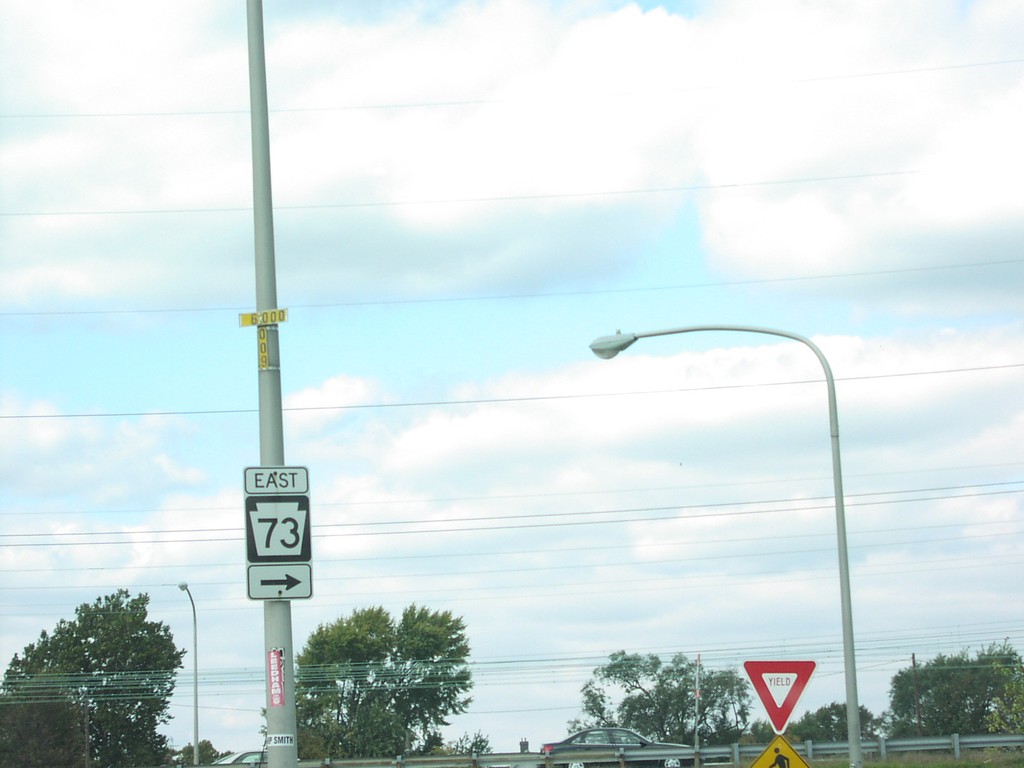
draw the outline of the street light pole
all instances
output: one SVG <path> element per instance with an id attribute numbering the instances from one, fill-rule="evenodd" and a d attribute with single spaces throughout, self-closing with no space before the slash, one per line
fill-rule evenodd
<path id="1" fill-rule="evenodd" d="M 857 688 L 850 580 L 840 453 L 837 407 L 834 380 L 829 363 L 819 348 L 807 338 L 791 332 L 755 326 L 733 325 L 698 325 L 648 332 L 623 334 L 619 332 L 613 335 L 600 337 L 591 343 L 590 348 L 601 359 L 610 359 L 640 338 L 709 331 L 743 332 L 771 335 L 798 341 L 811 349 L 822 366 L 827 384 L 831 443 L 840 586 L 849 754 L 851 768 L 861 768 L 863 759 L 860 736 L 859 702 Z"/>
<path id="2" fill-rule="evenodd" d="M 278 309 L 270 157 L 269 117 L 262 0 L 246 0 L 253 180 L 256 308 L 259 314 Z M 264 600 L 264 644 L 267 684 L 266 726 L 269 749 L 267 764 L 269 768 L 295 768 L 297 762 L 295 689 L 293 676 L 294 660 L 291 602 L 287 600 Z M 258 370 L 259 436 L 261 467 L 284 466 L 283 412 L 278 325 L 273 323 L 259 329 L 265 334 L 266 355 Z M 280 663 L 283 667 L 280 703 L 274 704 L 270 694 L 272 683 L 271 665 Z"/>
<path id="3" fill-rule="evenodd" d="M 191 604 L 193 616 L 193 671 L 194 675 L 193 696 L 193 765 L 198 766 L 200 762 L 199 755 L 199 719 L 198 696 L 198 649 L 197 616 L 195 603 L 187 583 L 183 582 L 179 584 L 179 589 L 186 592 Z"/>

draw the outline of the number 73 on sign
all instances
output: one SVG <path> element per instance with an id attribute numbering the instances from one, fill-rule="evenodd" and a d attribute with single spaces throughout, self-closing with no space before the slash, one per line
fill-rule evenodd
<path id="1" fill-rule="evenodd" d="M 288 563 L 309 562 L 311 558 L 311 541 L 308 496 L 247 496 L 246 501 L 246 521 L 247 559 L 249 563 Z"/>

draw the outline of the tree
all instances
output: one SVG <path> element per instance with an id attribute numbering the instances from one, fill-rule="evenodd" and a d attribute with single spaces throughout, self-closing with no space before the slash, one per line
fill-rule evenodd
<path id="1" fill-rule="evenodd" d="M 771 742 L 776 735 L 772 726 L 767 719 L 760 719 L 749 722 L 747 732 L 740 740 L 742 743 L 753 744 L 767 744 Z"/>
<path id="2" fill-rule="evenodd" d="M 199 765 L 210 765 L 220 758 L 230 754 L 230 752 L 222 752 L 217 750 L 209 740 L 205 739 L 200 739 L 199 744 Z M 177 764 L 188 766 L 193 764 L 194 754 L 192 743 L 191 742 L 184 747 L 171 753 L 172 761 Z"/>
<path id="3" fill-rule="evenodd" d="M 440 755 L 481 755 L 494 753 L 489 738 L 478 730 L 473 736 L 466 732 L 457 739 L 431 751 L 431 754 Z"/>
<path id="4" fill-rule="evenodd" d="M 167 753 L 167 738 L 157 733 L 157 727 L 168 721 L 169 700 L 173 690 L 175 673 L 185 652 L 177 649 L 167 625 L 147 620 L 148 595 L 142 594 L 132 598 L 126 589 L 115 593 L 77 607 L 75 621 L 60 620 L 51 635 L 43 630 L 38 641 L 25 647 L 22 656 L 15 655 L 4 676 L 3 691 L 6 698 L 38 704 L 63 704 L 66 719 L 77 719 L 71 733 L 87 735 L 91 761 L 109 768 L 160 764 Z M 23 749 L 35 750 L 47 737 L 29 732 Z"/>
<path id="5" fill-rule="evenodd" d="M 596 669 L 592 679 L 581 689 L 583 717 L 570 722 L 570 730 L 606 726 L 622 726 L 662 741 L 693 744 L 696 709 L 695 681 L 696 666 L 682 654 L 676 654 L 667 665 L 658 655 L 629 654 L 620 651 L 610 655 L 608 663 Z M 751 698 L 748 683 L 734 670 L 713 671 L 702 667 L 699 724 L 701 743 L 733 743 L 747 726 Z"/>
<path id="6" fill-rule="evenodd" d="M 473 687 L 467 660 L 470 650 L 463 621 L 448 612 L 436 612 L 413 605 L 405 609 L 397 624 L 383 607 L 355 610 L 351 615 L 319 627 L 310 636 L 298 659 L 296 690 L 300 756 L 304 758 L 331 757 L 390 757 L 398 754 L 425 753 L 444 744 L 438 729 L 447 723 L 447 716 L 464 712 L 471 700 L 466 694 Z"/>
<path id="7" fill-rule="evenodd" d="M 814 711 L 809 711 L 787 727 L 787 735 L 799 741 L 829 742 L 834 741 L 848 741 L 847 710 L 845 703 L 833 702 Z M 880 720 L 863 706 L 859 706 L 861 735 L 871 738 L 875 737 L 880 726 Z"/>
<path id="8" fill-rule="evenodd" d="M 749 723 L 751 699 L 750 687 L 746 677 L 733 670 L 721 670 L 717 671 L 702 669 L 701 680 L 701 722 L 700 729 L 701 743 L 712 744 L 729 744 L 737 742 Z"/>
<path id="9" fill-rule="evenodd" d="M 1002 668 L 1005 679 L 1002 693 L 994 699 L 992 711 L 988 715 L 987 724 L 990 731 L 996 733 L 1024 733 L 1024 665 L 1019 664 L 1013 668 Z"/>
<path id="10" fill-rule="evenodd" d="M 890 689 L 890 710 L 888 714 L 888 730 L 891 737 L 918 735 L 931 736 L 955 733 L 982 733 L 987 730 L 988 716 L 994 709 L 996 700 L 1002 696 L 1009 678 L 1005 671 L 1021 664 L 1021 656 L 1007 643 L 991 645 L 979 651 L 973 660 L 966 650 L 950 656 L 940 655 L 928 662 L 900 670 L 892 679 Z"/>
<path id="11" fill-rule="evenodd" d="M 32 694 L 17 695 L 6 693 L 0 696 L 0 766 L 19 766 L 23 768 L 48 768 L 59 765 L 84 765 L 86 746 L 82 708 L 69 701 L 56 698 L 49 700 L 38 700 Z"/>

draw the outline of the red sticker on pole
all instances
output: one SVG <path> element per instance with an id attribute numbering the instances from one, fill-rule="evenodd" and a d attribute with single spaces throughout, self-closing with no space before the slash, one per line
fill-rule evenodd
<path id="1" fill-rule="evenodd" d="M 775 733 L 781 735 L 784 731 L 799 699 L 816 667 L 816 661 L 746 661 L 744 667 L 753 685 L 765 708 Z"/>
<path id="2" fill-rule="evenodd" d="M 282 649 L 273 649 L 268 652 L 268 673 L 267 677 L 268 689 L 268 705 L 273 708 L 285 706 L 284 685 L 284 662 Z"/>

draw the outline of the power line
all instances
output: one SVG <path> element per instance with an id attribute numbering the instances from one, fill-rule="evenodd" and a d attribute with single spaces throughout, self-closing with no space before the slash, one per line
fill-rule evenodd
<path id="1" fill-rule="evenodd" d="M 595 649 L 566 654 L 527 655 L 497 658 L 413 659 L 406 663 L 421 670 L 454 665 L 470 672 L 474 685 L 501 686 L 550 680 L 553 675 L 572 680 L 581 673 L 590 674 L 596 668 L 608 662 L 611 651 Z M 93 673 L 45 672 L 20 675 L 12 681 L 20 702 L 51 696 L 58 691 L 88 692 L 89 700 L 113 700 L 142 695 L 178 676 L 188 681 L 193 678 L 185 671 L 149 669 L 135 670 L 111 669 Z M 958 626 L 955 638 L 947 628 L 923 628 L 919 630 L 864 634 L 858 639 L 862 658 L 900 663 L 892 656 L 924 644 L 958 653 L 964 649 L 963 639 L 984 643 L 1024 632 L 1024 626 L 989 623 Z M 323 682 L 342 674 L 347 678 L 364 678 L 372 674 L 398 680 L 406 670 L 392 667 L 381 661 L 297 664 L 299 676 L 307 683 Z M 751 654 L 766 650 L 777 651 L 779 640 L 761 638 L 756 640 L 738 643 L 702 645 L 700 652 L 707 667 L 729 667 Z M 209 695 L 218 695 L 217 689 L 242 685 L 263 686 L 266 672 L 260 667 L 219 667 L 202 671 L 199 681 Z M 811 653 L 826 663 L 834 653 L 834 638 L 827 636 L 808 636 L 800 640 L 790 651 Z M 693 657 L 697 650 L 684 647 L 642 648 L 632 652 L 645 656 L 655 656 L 667 663 L 677 656 Z M 977 665 L 968 664 L 944 666 L 943 673 Z M 429 685 L 429 680 L 419 680 L 417 686 Z M 785 645 L 793 646 L 793 640 L 786 640 Z"/>
<path id="2" fill-rule="evenodd" d="M 312 525 L 319 537 L 339 537 L 430 534 L 466 532 L 490 532 L 504 530 L 601 525 L 668 520 L 686 520 L 813 511 L 832 508 L 831 497 L 811 497 L 799 506 L 792 506 L 792 500 L 771 500 L 711 503 L 698 505 L 672 505 L 582 511 L 443 518 L 424 521 L 412 519 Z M 153 530 L 60 532 L 56 533 L 0 533 L 0 539 L 14 539 L 5 543 L 5 547 L 133 545 L 143 544 L 224 542 L 241 539 L 241 533 L 237 527 L 225 528 L 188 528 Z M 846 499 L 865 498 L 874 499 L 848 502 L 848 508 L 971 498 L 1022 493 L 1024 488 L 1006 488 L 1024 483 L 1024 481 L 1006 481 L 986 484 L 897 491 L 872 492 L 846 495 Z M 25 542 L 20 540 L 39 537 L 87 539 L 80 541 Z M 932 494 L 912 498 L 878 499 L 896 494 Z M 124 536 L 124 540 L 94 541 L 96 536 Z M 464 522 L 485 524 L 459 527 L 438 528 L 437 525 L 452 525 Z M 971 493 L 949 494 L 942 491 L 985 488 Z M 230 534 L 226 536 L 200 538 L 178 538 L 202 534 Z M 167 536 L 176 538 L 138 539 L 139 534 L 149 536 Z M 420 526 L 394 530 L 379 530 L 393 526 Z M 597 520 L 584 518 L 612 515 L 618 517 Z M 362 531 L 342 530 L 355 528 L 374 529 Z M 538 519 L 543 522 L 521 522 Z M 756 508 L 771 504 L 772 508 Z"/>
<path id="3" fill-rule="evenodd" d="M 322 508 L 346 508 L 440 504 L 471 501 L 476 502 L 514 501 L 590 496 L 604 496 L 669 491 L 693 491 L 699 489 L 734 489 L 741 486 L 760 486 L 784 483 L 803 483 L 831 481 L 832 477 L 791 477 L 728 482 L 641 487 L 596 488 L 583 490 L 430 497 L 420 497 L 356 500 L 317 504 Z M 0 517 L 29 516 L 35 517 L 58 516 L 64 518 L 74 515 L 135 515 L 173 512 L 187 514 L 233 510 L 237 509 L 237 504 L 218 506 L 160 508 L 82 509 L 37 510 L 25 511 L 0 510 Z M 858 479 L 899 476 L 908 474 L 949 473 L 968 470 L 1011 469 L 1015 471 L 1024 465 L 1020 462 L 1006 462 L 952 466 L 935 467 L 911 470 L 875 472 L 843 473 L 846 479 Z M 916 492 L 912 489 L 893 489 L 895 490 L 871 492 L 877 495 Z M 978 483 L 950 488 L 963 488 L 978 487 Z M 848 499 L 864 494 L 844 494 Z M 760 503 L 760 500 L 749 500 L 742 503 Z"/>
<path id="4" fill-rule="evenodd" d="M 439 108 L 534 103 L 548 100 L 526 98 L 514 99 L 477 98 L 473 99 L 453 99 L 417 102 L 388 102 L 315 107 L 270 108 L 269 112 L 276 115 L 328 112 L 363 111 Z M 839 73 L 783 79 L 778 77 L 771 82 L 800 84 L 913 75 L 1014 65 L 1024 63 L 1024 59 L 1015 58 L 986 61 L 846 73 Z M 249 114 L 249 108 L 232 109 L 178 110 L 136 112 L 128 111 L 116 112 L 0 113 L 0 119 L 13 120 L 40 119 L 101 119 L 244 116 Z M 588 100 L 642 96 L 663 97 L 665 93 L 681 93 L 714 90 L 726 90 L 751 87 L 750 82 L 702 84 L 671 89 L 594 92 Z M 766 82 L 763 78 L 756 81 L 757 87 L 764 87 Z"/>
<path id="5" fill-rule="evenodd" d="M 713 391 L 812 384 L 819 383 L 819 379 L 797 380 L 675 388 L 659 390 L 548 395 L 398 402 L 311 406 L 289 406 L 282 409 L 286 412 L 299 412 L 386 409 L 537 402 L 693 392 Z M 258 413 L 256 408 L 238 408 L 234 409 L 205 409 L 162 411 L 127 411 L 121 412 L 0 414 L 0 420 L 40 420 L 63 419 L 230 415 Z M 1004 364 L 923 371 L 916 371 L 843 377 L 835 377 L 836 382 L 878 380 L 917 376 L 954 374 L 1024 368 L 1024 362 Z"/>
<path id="6" fill-rule="evenodd" d="M 274 204 L 275 212 L 294 211 L 360 209 L 417 206 L 456 205 L 596 198 L 704 191 L 737 188 L 750 188 L 858 180 L 913 175 L 921 172 L 917 170 L 893 170 L 888 171 L 841 174 L 796 178 L 711 184 L 701 184 L 610 190 L 596 190 L 565 192 L 432 199 L 428 198 L 391 201 L 360 201 L 314 204 Z M 222 207 L 141 209 L 108 209 L 53 211 L 0 211 L 0 218 L 112 216 L 169 215 L 227 213 L 251 213 L 251 206 L 226 206 Z"/>
<path id="7" fill-rule="evenodd" d="M 523 556 L 557 555 L 606 552 L 621 552 L 621 544 L 597 546 L 591 544 L 583 546 L 533 547 L 529 549 L 477 550 L 459 555 L 461 561 L 484 558 L 490 561 L 500 558 L 519 558 Z M 1016 525 L 1016 520 L 979 521 L 971 520 L 927 525 L 880 528 L 859 528 L 853 531 L 858 537 L 875 534 L 938 531 L 953 529 Z M 379 563 L 395 561 L 451 560 L 451 552 L 427 553 L 335 558 L 317 558 L 321 565 L 365 563 Z M 789 533 L 772 536 L 759 535 L 754 537 L 702 538 L 698 546 L 735 544 L 778 540 L 793 541 L 800 539 L 833 538 L 834 534 L 830 532 L 815 533 Z M 221 562 L 189 563 L 132 564 L 131 570 L 168 570 L 176 568 L 205 569 L 237 569 L 237 564 Z M 109 566 L 87 566 L 83 567 L 21 567 L 6 572 L 20 574 L 67 572 L 81 573 L 110 571 Z M 688 541 L 665 540 L 655 543 L 633 543 L 633 549 L 673 548 L 682 546 L 694 547 L 696 542 Z M 421 574 L 433 576 L 464 576 L 478 571 L 464 571 L 432 572 Z M 900 541 L 912 544 L 947 541 L 951 538 L 912 539 L 905 536 Z M 37 589 L 42 590 L 67 588 L 62 585 L 58 587 L 40 586 L 0 587 L 13 590 Z M 380 578 L 375 575 L 347 577 L 354 581 Z M 139 585 L 152 588 L 167 585 L 152 583 Z M 535 570 L 529 567 L 524 568 L 517 567 L 517 572 Z M 855 545 L 854 549 L 875 546 L 871 545 Z M 204 585 L 221 582 L 203 581 Z M 418 574 L 402 574 L 403 578 Z"/>
<path id="8" fill-rule="evenodd" d="M 939 570 L 976 569 L 982 560 L 987 567 L 1016 565 L 1024 562 L 1024 556 L 1014 553 L 995 556 L 990 554 L 958 557 L 943 556 L 931 559 L 917 559 L 911 564 L 900 563 L 857 566 L 859 578 Z M 442 589 L 423 585 L 425 579 L 472 578 L 508 574 L 508 569 L 464 570 L 463 571 L 404 573 L 399 578 L 417 580 L 421 587 L 432 594 L 444 593 L 466 600 L 471 593 L 480 593 L 483 599 L 498 592 L 513 592 L 521 598 L 526 588 L 522 582 L 491 583 Z M 559 581 L 556 588 L 609 586 L 619 588 L 619 592 L 651 591 L 661 589 L 683 589 L 674 575 L 669 577 L 615 578 L 600 582 L 588 577 L 585 581 Z M 1024 535 L 1024 531 L 1017 531 L 923 539 L 906 539 L 896 542 L 853 545 L 852 550 L 877 552 L 892 548 L 995 538 L 1005 539 Z M 353 582 L 363 581 L 378 582 L 382 575 L 378 573 L 361 576 L 318 576 L 319 584 L 344 583 L 346 600 L 363 594 L 374 599 L 394 595 L 404 599 L 408 594 L 407 587 L 396 591 L 384 591 L 374 588 L 372 592 L 360 593 L 352 589 Z M 687 554 L 686 563 L 719 562 L 750 559 L 750 552 L 734 552 L 703 555 Z M 737 579 L 717 572 L 713 578 L 697 580 L 690 576 L 686 589 L 702 589 L 712 585 L 720 587 L 738 583 Z M 832 573 L 831 566 L 824 569 L 804 569 L 798 576 L 782 577 L 776 573 L 770 574 L 774 580 L 800 582 L 817 580 Z M 579 564 L 515 567 L 515 574 L 534 574 L 579 570 Z M 772 549 L 773 556 L 786 556 L 830 553 L 833 548 L 827 546 L 818 548 Z M 67 584 L 50 586 L 1 587 L 6 592 L 30 592 L 67 591 Z M 630 561 L 601 562 L 601 570 L 637 568 L 638 563 Z M 642 567 L 678 564 L 678 557 L 660 560 L 643 560 Z M 567 593 L 554 593 L 549 583 L 542 586 L 546 599 L 563 596 Z M 204 586 L 232 586 L 238 581 L 208 581 L 200 582 Z M 166 585 L 159 583 L 136 583 L 135 589 L 155 589 Z M 112 589 L 120 585 L 90 584 L 79 589 Z M 318 561 L 321 565 L 343 561 Z M 796 537 L 773 537 L 779 539 Z"/>
<path id="9" fill-rule="evenodd" d="M 794 275 L 772 278 L 712 281 L 669 285 L 531 293 L 486 294 L 480 295 L 390 299 L 374 299 L 289 305 L 294 309 L 319 309 L 438 304 L 535 299 L 544 299 L 685 290 L 830 280 L 840 280 L 878 276 L 995 267 L 1022 264 L 1024 259 L 1006 259 L 965 263 L 945 264 L 839 273 L 828 273 L 808 275 Z M 238 313 L 251 310 L 250 306 L 232 306 L 179 308 L 181 307 L 78 310 L 0 311 L 0 317 L 88 316 L 216 313 Z"/>

